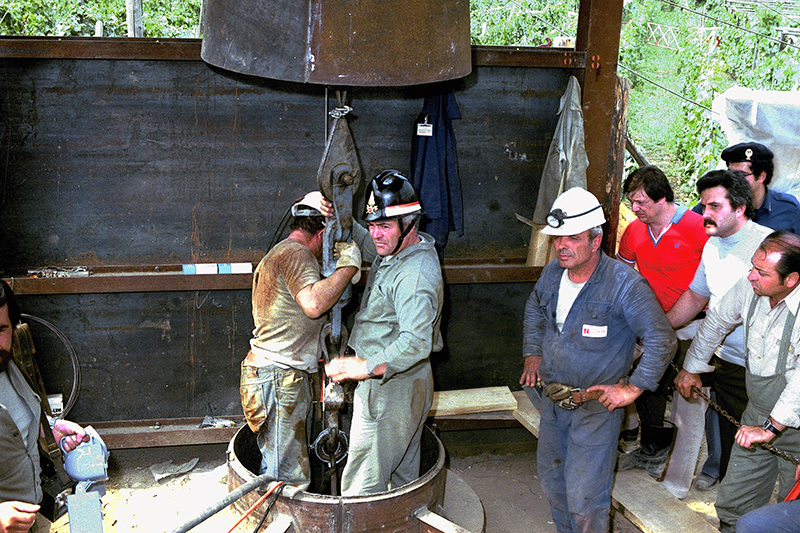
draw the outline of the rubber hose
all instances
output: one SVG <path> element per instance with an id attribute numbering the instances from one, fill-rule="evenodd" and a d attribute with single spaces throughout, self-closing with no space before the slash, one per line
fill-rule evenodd
<path id="1" fill-rule="evenodd" d="M 21 318 L 40 324 L 51 330 L 61 341 L 65 346 L 69 354 L 73 370 L 73 382 L 71 391 L 67 401 L 62 411 L 56 418 L 64 419 L 76 402 L 81 383 L 81 375 L 80 364 L 76 352 L 67 337 L 54 325 L 50 322 L 46 320 L 29 314 L 21 313 Z"/>

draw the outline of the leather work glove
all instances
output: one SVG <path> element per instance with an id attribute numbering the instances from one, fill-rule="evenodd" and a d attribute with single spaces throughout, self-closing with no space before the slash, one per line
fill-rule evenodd
<path id="1" fill-rule="evenodd" d="M 356 243 L 352 242 L 336 242 L 334 247 L 337 257 L 336 269 L 349 266 L 353 266 L 357 268 L 357 272 L 350 281 L 354 284 L 360 280 L 361 274 L 361 268 L 362 262 L 360 249 Z"/>

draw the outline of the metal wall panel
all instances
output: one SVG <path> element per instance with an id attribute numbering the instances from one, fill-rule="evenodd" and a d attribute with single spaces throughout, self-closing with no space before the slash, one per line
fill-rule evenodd
<path id="1" fill-rule="evenodd" d="M 290 201 L 313 187 L 324 144 L 324 91 L 319 87 L 224 74 L 198 61 L 79 60 L 0 59 L 0 250 L 0 270 L 7 274 L 45 266 L 175 264 L 206 261 L 259 261 Z M 252 329 L 247 290 L 22 297 L 24 311 L 50 320 L 76 344 L 84 376 L 74 418 L 80 421 L 238 414 L 238 372 Z M 454 123 L 464 198 L 465 235 L 459 239 L 452 234 L 445 257 L 475 259 L 525 258 L 529 233 L 513 214 L 532 215 L 542 167 L 556 121 L 559 99 L 566 85 L 568 70 L 482 66 L 458 83 L 404 88 L 357 88 L 347 91 L 353 107 L 350 124 L 366 175 L 391 167 L 408 170 L 412 124 L 428 93 L 452 87 L 464 118 Z M 435 359 L 437 389 L 447 389 L 519 383 L 522 312 L 530 283 L 449 286 L 445 352 Z M 50 379 L 64 381 L 63 370 Z"/>

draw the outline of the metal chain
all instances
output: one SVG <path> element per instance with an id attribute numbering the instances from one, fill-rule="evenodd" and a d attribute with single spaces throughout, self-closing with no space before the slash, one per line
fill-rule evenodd
<path id="1" fill-rule="evenodd" d="M 709 396 L 705 394 L 696 386 L 692 386 L 691 391 L 695 393 L 722 416 L 737 428 L 741 427 L 740 422 L 736 420 L 733 416 L 728 413 L 718 404 L 712 400 Z M 786 451 L 776 447 L 768 443 L 756 443 L 766 450 L 796 465 L 800 465 L 800 458 Z M 674 362 L 670 362 L 670 364 L 677 373 L 681 371 Z"/>

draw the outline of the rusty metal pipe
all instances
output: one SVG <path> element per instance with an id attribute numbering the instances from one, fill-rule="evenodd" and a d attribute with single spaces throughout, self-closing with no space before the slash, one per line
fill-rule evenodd
<path id="1" fill-rule="evenodd" d="M 223 509 L 224 509 L 252 491 L 271 482 L 276 481 L 273 477 L 267 474 L 263 474 L 258 476 L 246 483 L 229 492 L 227 496 L 220 500 L 215 504 L 208 507 L 196 516 L 172 531 L 172 533 L 185 533 Z"/>

